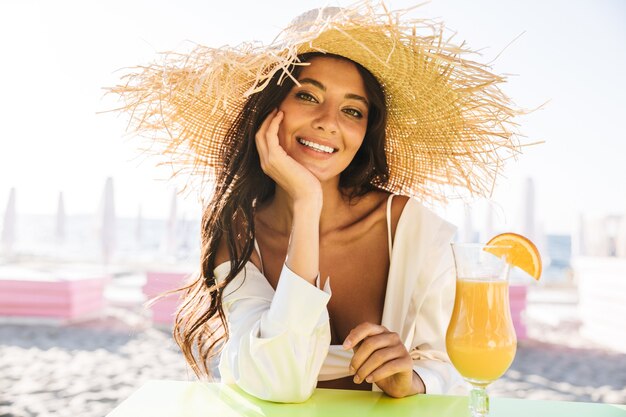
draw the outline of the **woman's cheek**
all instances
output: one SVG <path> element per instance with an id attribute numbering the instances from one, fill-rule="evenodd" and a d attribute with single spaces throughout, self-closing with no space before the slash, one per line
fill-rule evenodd
<path id="1" fill-rule="evenodd" d="M 287 136 L 287 134 L 284 123 L 284 118 L 283 121 L 280 125 L 279 127 L 278 134 L 279 144 L 286 150 L 288 149 Z"/>

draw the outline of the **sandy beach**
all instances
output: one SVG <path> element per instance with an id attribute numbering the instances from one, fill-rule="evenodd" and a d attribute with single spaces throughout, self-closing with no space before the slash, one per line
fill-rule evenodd
<path id="1" fill-rule="evenodd" d="M 196 378 L 185 364 L 167 329 L 161 329 L 151 326 L 140 306 L 120 306 L 110 305 L 101 317 L 69 324 L 37 322 L 21 324 L 4 321 L 0 326 L 0 417 L 63 416 L 103 417 L 149 379 L 192 380 Z M 626 404 L 626 354 L 611 351 L 582 338 L 578 333 L 575 304 L 571 289 L 548 292 L 535 288 L 534 293 L 548 296 L 530 297 L 527 318 L 529 339 L 520 342 L 514 363 L 505 376 L 490 387 L 492 397 L 508 397 Z M 554 297 L 560 297 L 561 302 L 554 302 Z"/>

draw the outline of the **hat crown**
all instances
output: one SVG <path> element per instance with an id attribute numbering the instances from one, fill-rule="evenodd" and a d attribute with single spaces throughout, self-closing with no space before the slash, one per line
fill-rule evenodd
<path id="1" fill-rule="evenodd" d="M 314 39 L 331 25 L 331 22 L 337 22 L 341 15 L 345 12 L 344 8 L 333 6 L 311 9 L 295 17 L 281 33 L 275 45 L 279 49 L 287 49 L 293 46 L 293 39 L 299 39 L 301 43 L 305 43 Z"/>
<path id="2" fill-rule="evenodd" d="M 309 10 L 301 14 L 292 20 L 288 26 L 288 29 L 294 29 L 297 31 L 310 31 L 314 25 L 321 21 L 327 21 L 334 18 L 343 11 L 343 8 L 334 6 L 328 6 L 330 7 L 318 8 Z"/>

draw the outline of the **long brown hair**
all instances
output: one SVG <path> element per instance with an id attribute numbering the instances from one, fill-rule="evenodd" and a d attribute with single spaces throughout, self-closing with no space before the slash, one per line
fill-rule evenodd
<path id="1" fill-rule="evenodd" d="M 228 338 L 228 329 L 222 305 L 222 290 L 243 270 L 253 251 L 255 234 L 254 219 L 254 209 L 272 196 L 275 189 L 275 182 L 262 171 L 255 141 L 255 135 L 261 124 L 271 111 L 280 105 L 295 84 L 290 77 L 281 77 L 282 73 L 277 73 L 263 90 L 250 96 L 223 140 L 221 154 L 223 169 L 217 174 L 215 191 L 203 214 L 201 225 L 201 273 L 187 286 L 179 290 L 183 291 L 183 301 L 177 311 L 173 334 L 186 359 L 198 377 L 211 377 L 208 361 L 219 353 L 220 347 Z M 350 199 L 359 197 L 387 183 L 389 176 L 384 146 L 387 111 L 383 89 L 373 75 L 358 63 L 354 63 L 363 79 L 370 105 L 367 129 L 363 143 L 348 167 L 341 173 L 339 185 L 342 191 Z M 230 271 L 225 279 L 218 283 L 214 274 L 216 253 L 221 239 L 226 239 L 230 261 Z M 344 57 L 328 54 L 310 53 L 299 56 L 300 62 L 307 62 L 316 56 L 326 56 L 346 60 Z M 296 80 L 299 76 L 302 66 L 296 64 L 289 70 Z"/>

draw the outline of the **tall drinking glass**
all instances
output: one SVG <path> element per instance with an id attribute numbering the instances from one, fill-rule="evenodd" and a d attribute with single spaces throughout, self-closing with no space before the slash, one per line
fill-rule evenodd
<path id="1" fill-rule="evenodd" d="M 485 387 L 502 376 L 512 363 L 516 352 L 516 336 L 510 312 L 508 282 L 509 265 L 504 258 L 499 258 L 484 250 L 487 246 L 478 244 L 452 244 L 456 270 L 456 295 L 453 313 L 446 335 L 446 345 L 449 356 L 454 366 L 472 387 L 468 404 L 473 417 L 486 416 L 489 412 L 489 399 Z"/>

